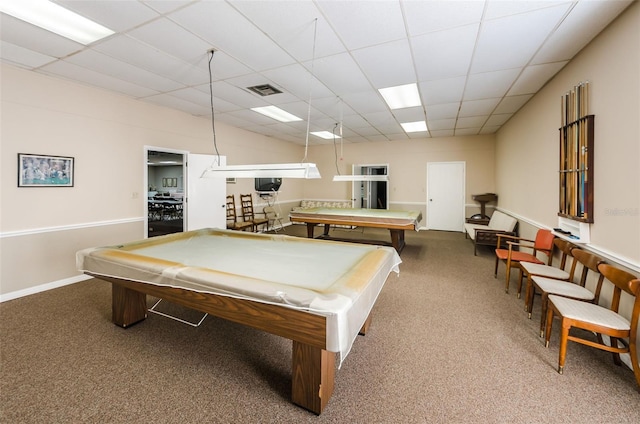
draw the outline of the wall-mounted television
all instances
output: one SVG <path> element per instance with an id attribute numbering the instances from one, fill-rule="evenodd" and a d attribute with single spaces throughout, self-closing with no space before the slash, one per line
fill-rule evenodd
<path id="1" fill-rule="evenodd" d="M 255 188 L 256 192 L 277 192 L 280 187 L 282 182 L 282 178 L 255 178 Z"/>

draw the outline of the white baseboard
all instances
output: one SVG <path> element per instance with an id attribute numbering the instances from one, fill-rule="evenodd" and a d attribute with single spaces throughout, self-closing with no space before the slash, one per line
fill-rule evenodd
<path id="1" fill-rule="evenodd" d="M 48 283 L 43 284 L 25 289 L 12 292 L 4 294 L 0 294 L 0 303 L 45 291 L 76 283 L 87 280 L 93 277 L 86 275 L 80 275 Z"/>

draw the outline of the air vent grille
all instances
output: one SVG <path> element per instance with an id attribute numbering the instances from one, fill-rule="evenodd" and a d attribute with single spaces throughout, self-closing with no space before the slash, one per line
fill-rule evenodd
<path id="1" fill-rule="evenodd" d="M 274 87 L 268 84 L 261 84 L 263 85 L 258 85 L 250 87 L 247 87 L 247 89 L 261 96 L 268 96 L 270 95 L 282 93 L 283 92 Z"/>

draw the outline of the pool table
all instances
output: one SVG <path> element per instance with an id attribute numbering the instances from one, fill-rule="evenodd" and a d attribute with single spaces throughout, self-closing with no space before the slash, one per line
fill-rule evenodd
<path id="1" fill-rule="evenodd" d="M 84 273 L 112 283 L 112 319 L 115 324 L 126 328 L 147 318 L 147 294 L 292 340 L 292 402 L 319 415 L 333 394 L 336 352 L 342 364 L 358 334 L 364 334 L 371 320 L 371 310 L 390 273 L 399 271 L 400 258 L 395 250 L 385 247 L 316 240 L 282 235 L 272 235 L 213 229 L 205 229 L 157 237 L 119 245 L 85 249 L 76 253 L 77 268 Z"/>
<path id="2" fill-rule="evenodd" d="M 400 253 L 405 246 L 404 235 L 405 230 L 418 230 L 418 223 L 423 218 L 420 211 L 401 211 L 382 209 L 344 208 L 327 208 L 317 207 L 291 211 L 289 217 L 292 222 L 306 223 L 308 238 L 314 238 L 314 230 L 316 225 L 324 225 L 324 233 L 318 238 L 330 239 L 329 230 L 331 225 L 340 225 L 369 227 L 389 229 L 391 237 L 391 245 Z M 362 242 L 364 240 L 356 240 Z"/>

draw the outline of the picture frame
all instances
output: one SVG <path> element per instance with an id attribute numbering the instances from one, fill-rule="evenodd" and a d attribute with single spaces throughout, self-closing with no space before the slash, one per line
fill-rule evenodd
<path id="1" fill-rule="evenodd" d="M 60 156 L 37 154 L 18 153 L 18 187 L 74 187 L 74 157 Z"/>

